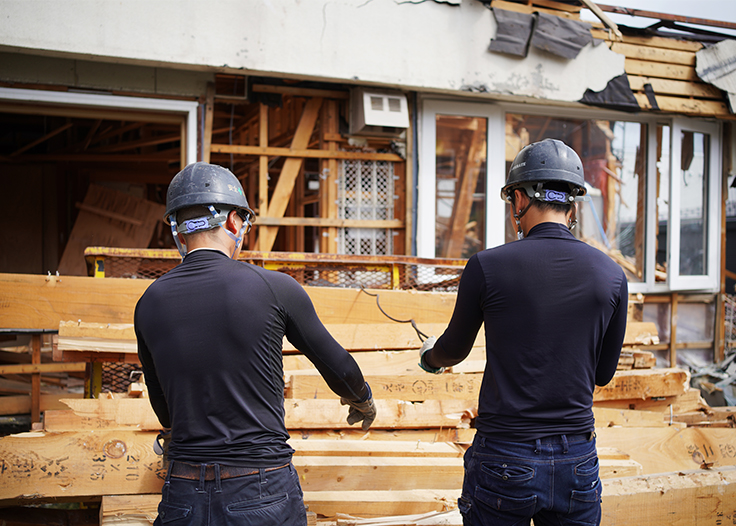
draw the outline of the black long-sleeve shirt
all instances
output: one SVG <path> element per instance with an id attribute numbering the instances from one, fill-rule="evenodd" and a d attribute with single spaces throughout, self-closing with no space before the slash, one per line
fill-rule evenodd
<path id="1" fill-rule="evenodd" d="M 355 360 L 335 341 L 318 318 L 309 296 L 291 276 L 230 259 L 218 250 L 197 250 L 187 255 L 181 264 L 151 284 L 136 305 L 135 322 L 138 350 L 152 406 L 163 426 L 173 428 L 169 456 L 173 459 L 194 462 L 217 462 L 228 465 L 264 467 L 282 465 L 290 460 L 293 450 L 286 442 L 289 438 L 284 421 L 284 392 L 282 346 L 284 336 L 312 361 L 335 393 L 352 400 L 364 400 L 370 391 Z"/>
<path id="2" fill-rule="evenodd" d="M 455 309 L 448 327 L 427 356 L 429 364 L 436 367 L 456 365 L 468 355 L 481 324 L 485 327 L 487 362 L 480 393 L 476 427 L 479 434 L 503 440 L 524 441 L 555 434 L 585 433 L 594 429 L 592 406 L 594 386 L 608 384 L 615 373 L 626 328 L 628 292 L 624 271 L 604 253 L 576 239 L 563 224 L 543 223 L 534 227 L 524 239 L 478 253 L 469 259 L 460 281 Z"/>

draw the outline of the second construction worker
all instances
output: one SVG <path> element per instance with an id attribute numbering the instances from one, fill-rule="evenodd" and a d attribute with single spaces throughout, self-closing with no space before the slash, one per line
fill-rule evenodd
<path id="1" fill-rule="evenodd" d="M 487 363 L 480 390 L 475 440 L 465 456 L 465 478 L 459 504 L 465 526 L 488 525 L 536 525 L 598 525 L 601 517 L 601 485 L 594 430 L 593 393 L 596 385 L 604 386 L 614 377 L 626 328 L 628 292 L 624 271 L 604 253 L 575 238 L 570 231 L 576 219 L 576 201 L 586 193 L 582 163 L 577 153 L 561 141 L 549 139 L 523 147 L 513 162 L 501 194 L 510 205 L 522 239 L 474 254 L 463 270 L 452 319 L 440 339 L 428 338 L 420 351 L 420 366 L 435 374 L 467 357 L 482 323 L 485 329 Z"/>

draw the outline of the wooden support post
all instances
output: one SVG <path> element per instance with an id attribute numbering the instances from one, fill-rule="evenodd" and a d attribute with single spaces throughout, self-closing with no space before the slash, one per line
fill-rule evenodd
<path id="1" fill-rule="evenodd" d="M 32 373 L 31 396 L 31 423 L 41 422 L 40 413 L 40 387 L 41 377 L 40 372 Z M 32 364 L 41 364 L 41 343 L 42 337 L 41 333 L 31 334 L 31 348 L 32 352 L 31 361 Z"/>
<path id="2" fill-rule="evenodd" d="M 258 213 L 261 216 L 268 216 L 268 194 L 269 182 L 268 165 L 268 156 L 262 154 L 259 158 Z M 263 148 L 268 148 L 268 106 L 261 102 L 259 110 L 259 145 Z M 261 246 L 258 250 L 264 250 Z M 259 237 L 259 245 L 260 243 L 260 235 Z"/>
<path id="3" fill-rule="evenodd" d="M 85 387 L 85 398 L 97 398 L 101 392 L 102 386 L 102 363 L 94 361 L 87 364 Z"/>
<path id="4" fill-rule="evenodd" d="M 303 158 L 287 158 L 285 161 L 268 208 L 269 217 L 283 217 L 293 190 L 295 182 L 303 163 Z M 314 129 L 322 102 L 322 98 L 313 98 L 307 102 L 298 125 L 291 144 L 291 149 L 306 149 Z M 278 232 L 278 227 L 272 226 L 259 227 L 259 246 L 262 251 L 271 251 Z"/>
<path id="5" fill-rule="evenodd" d="M 180 124 L 180 170 L 187 166 L 187 147 L 186 147 L 188 139 L 186 122 L 183 118 Z M 195 132 L 195 130 L 191 130 L 191 132 Z"/>
<path id="6" fill-rule="evenodd" d="M 338 218 L 337 198 L 338 164 L 337 159 L 332 158 L 321 161 L 320 206 L 320 218 Z M 328 100 L 324 105 L 322 116 L 322 137 L 335 137 L 339 132 L 337 100 Z M 337 253 L 337 227 L 327 227 L 320 229 L 320 253 Z M 325 140 L 321 150 L 338 151 L 338 142 L 331 140 Z"/>
<path id="7" fill-rule="evenodd" d="M 731 155 L 731 148 L 725 147 L 723 151 L 721 202 L 721 215 L 720 219 L 721 227 L 721 235 L 720 242 L 721 250 L 719 294 L 717 298 L 716 307 L 716 326 L 714 348 L 714 363 L 721 363 L 725 358 L 725 348 L 726 344 L 725 339 L 725 316 L 726 272 L 726 246 L 727 242 L 726 229 L 726 214 L 728 195 L 728 175 L 732 170 L 734 161 Z M 732 123 L 725 123 L 723 130 L 723 140 L 722 144 L 729 145 L 733 139 L 732 128 Z"/>
<path id="8" fill-rule="evenodd" d="M 676 351 L 677 321 L 678 299 L 678 293 L 673 293 L 671 301 L 670 324 L 670 346 L 669 350 L 670 356 L 670 367 L 677 367 L 677 361 Z"/>
<path id="9" fill-rule="evenodd" d="M 206 96 L 204 112 L 204 131 L 202 139 L 202 148 L 201 157 L 203 162 L 209 163 L 211 150 L 213 121 L 214 115 L 214 101 L 215 87 L 214 83 L 208 83 L 206 92 Z M 184 149 L 184 145 L 182 143 L 182 149 Z"/>

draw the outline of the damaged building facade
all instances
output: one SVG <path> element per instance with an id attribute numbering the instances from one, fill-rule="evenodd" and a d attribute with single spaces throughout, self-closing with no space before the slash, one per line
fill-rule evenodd
<path id="1" fill-rule="evenodd" d="M 27 2 L 0 0 L 0 160 L 3 184 L 1 273 L 84 275 L 93 272 L 84 256 L 88 247 L 163 249 L 174 247 L 162 219 L 167 183 L 186 164 L 202 159 L 228 167 L 240 178 L 258 218 L 245 246 L 249 251 L 463 260 L 478 251 L 514 240 L 515 228 L 499 192 L 512 159 L 524 145 L 546 138 L 562 139 L 582 156 L 591 201 L 583 202 L 576 236 L 608 253 L 627 272 L 635 319 L 656 322 L 661 340 L 648 345 L 663 366 L 677 360 L 695 368 L 722 361 L 729 354 L 731 303 L 736 265 L 727 265 L 729 217 L 736 215 L 727 196 L 733 175 L 732 81 L 728 63 L 734 55 L 733 39 L 714 26 L 699 33 L 673 30 L 666 16 L 649 32 L 616 26 L 591 2 L 470 0 L 388 2 L 349 0 L 325 3 L 289 0 L 155 3 Z M 582 22 L 581 11 L 594 10 L 601 22 Z M 440 273 L 423 280 L 442 280 Z"/>

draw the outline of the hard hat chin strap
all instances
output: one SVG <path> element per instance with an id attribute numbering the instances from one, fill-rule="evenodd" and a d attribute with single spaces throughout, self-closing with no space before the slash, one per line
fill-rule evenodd
<path id="1" fill-rule="evenodd" d="M 226 211 L 218 212 L 212 204 L 207 206 L 212 216 L 205 216 L 185 221 L 180 225 L 177 224 L 176 219 L 173 214 L 170 218 L 171 229 L 178 251 L 183 259 L 187 252 L 186 248 L 182 245 L 177 233 L 192 233 L 210 229 L 217 226 L 221 227 L 225 232 L 235 243 L 235 247 L 230 257 L 234 258 L 238 250 L 241 241 L 245 233 L 249 232 L 252 224 L 248 213 L 243 219 L 243 223 L 236 236 L 225 227 L 225 222 L 230 211 Z"/>
<path id="2" fill-rule="evenodd" d="M 521 240 L 524 236 L 523 230 L 520 223 L 521 218 L 525 215 L 531 206 L 534 200 L 534 197 L 531 197 L 526 205 L 523 210 L 519 210 L 514 213 L 514 217 L 517 227 L 517 239 Z M 513 207 L 516 208 L 514 203 Z"/>
<path id="3" fill-rule="evenodd" d="M 570 193 L 556 190 L 544 189 L 544 183 L 540 182 L 535 185 L 530 184 L 520 186 L 516 188 L 524 191 L 529 198 L 529 201 L 523 210 L 516 210 L 515 203 L 511 200 L 512 205 L 514 209 L 514 217 L 517 227 L 517 239 L 523 239 L 524 235 L 520 222 L 521 218 L 525 215 L 535 200 L 542 202 L 565 204 L 570 204 L 572 213 L 568 223 L 568 228 L 572 231 L 577 223 L 577 212 L 575 202 L 587 200 L 586 196 L 579 196 L 580 188 L 571 188 Z"/>

